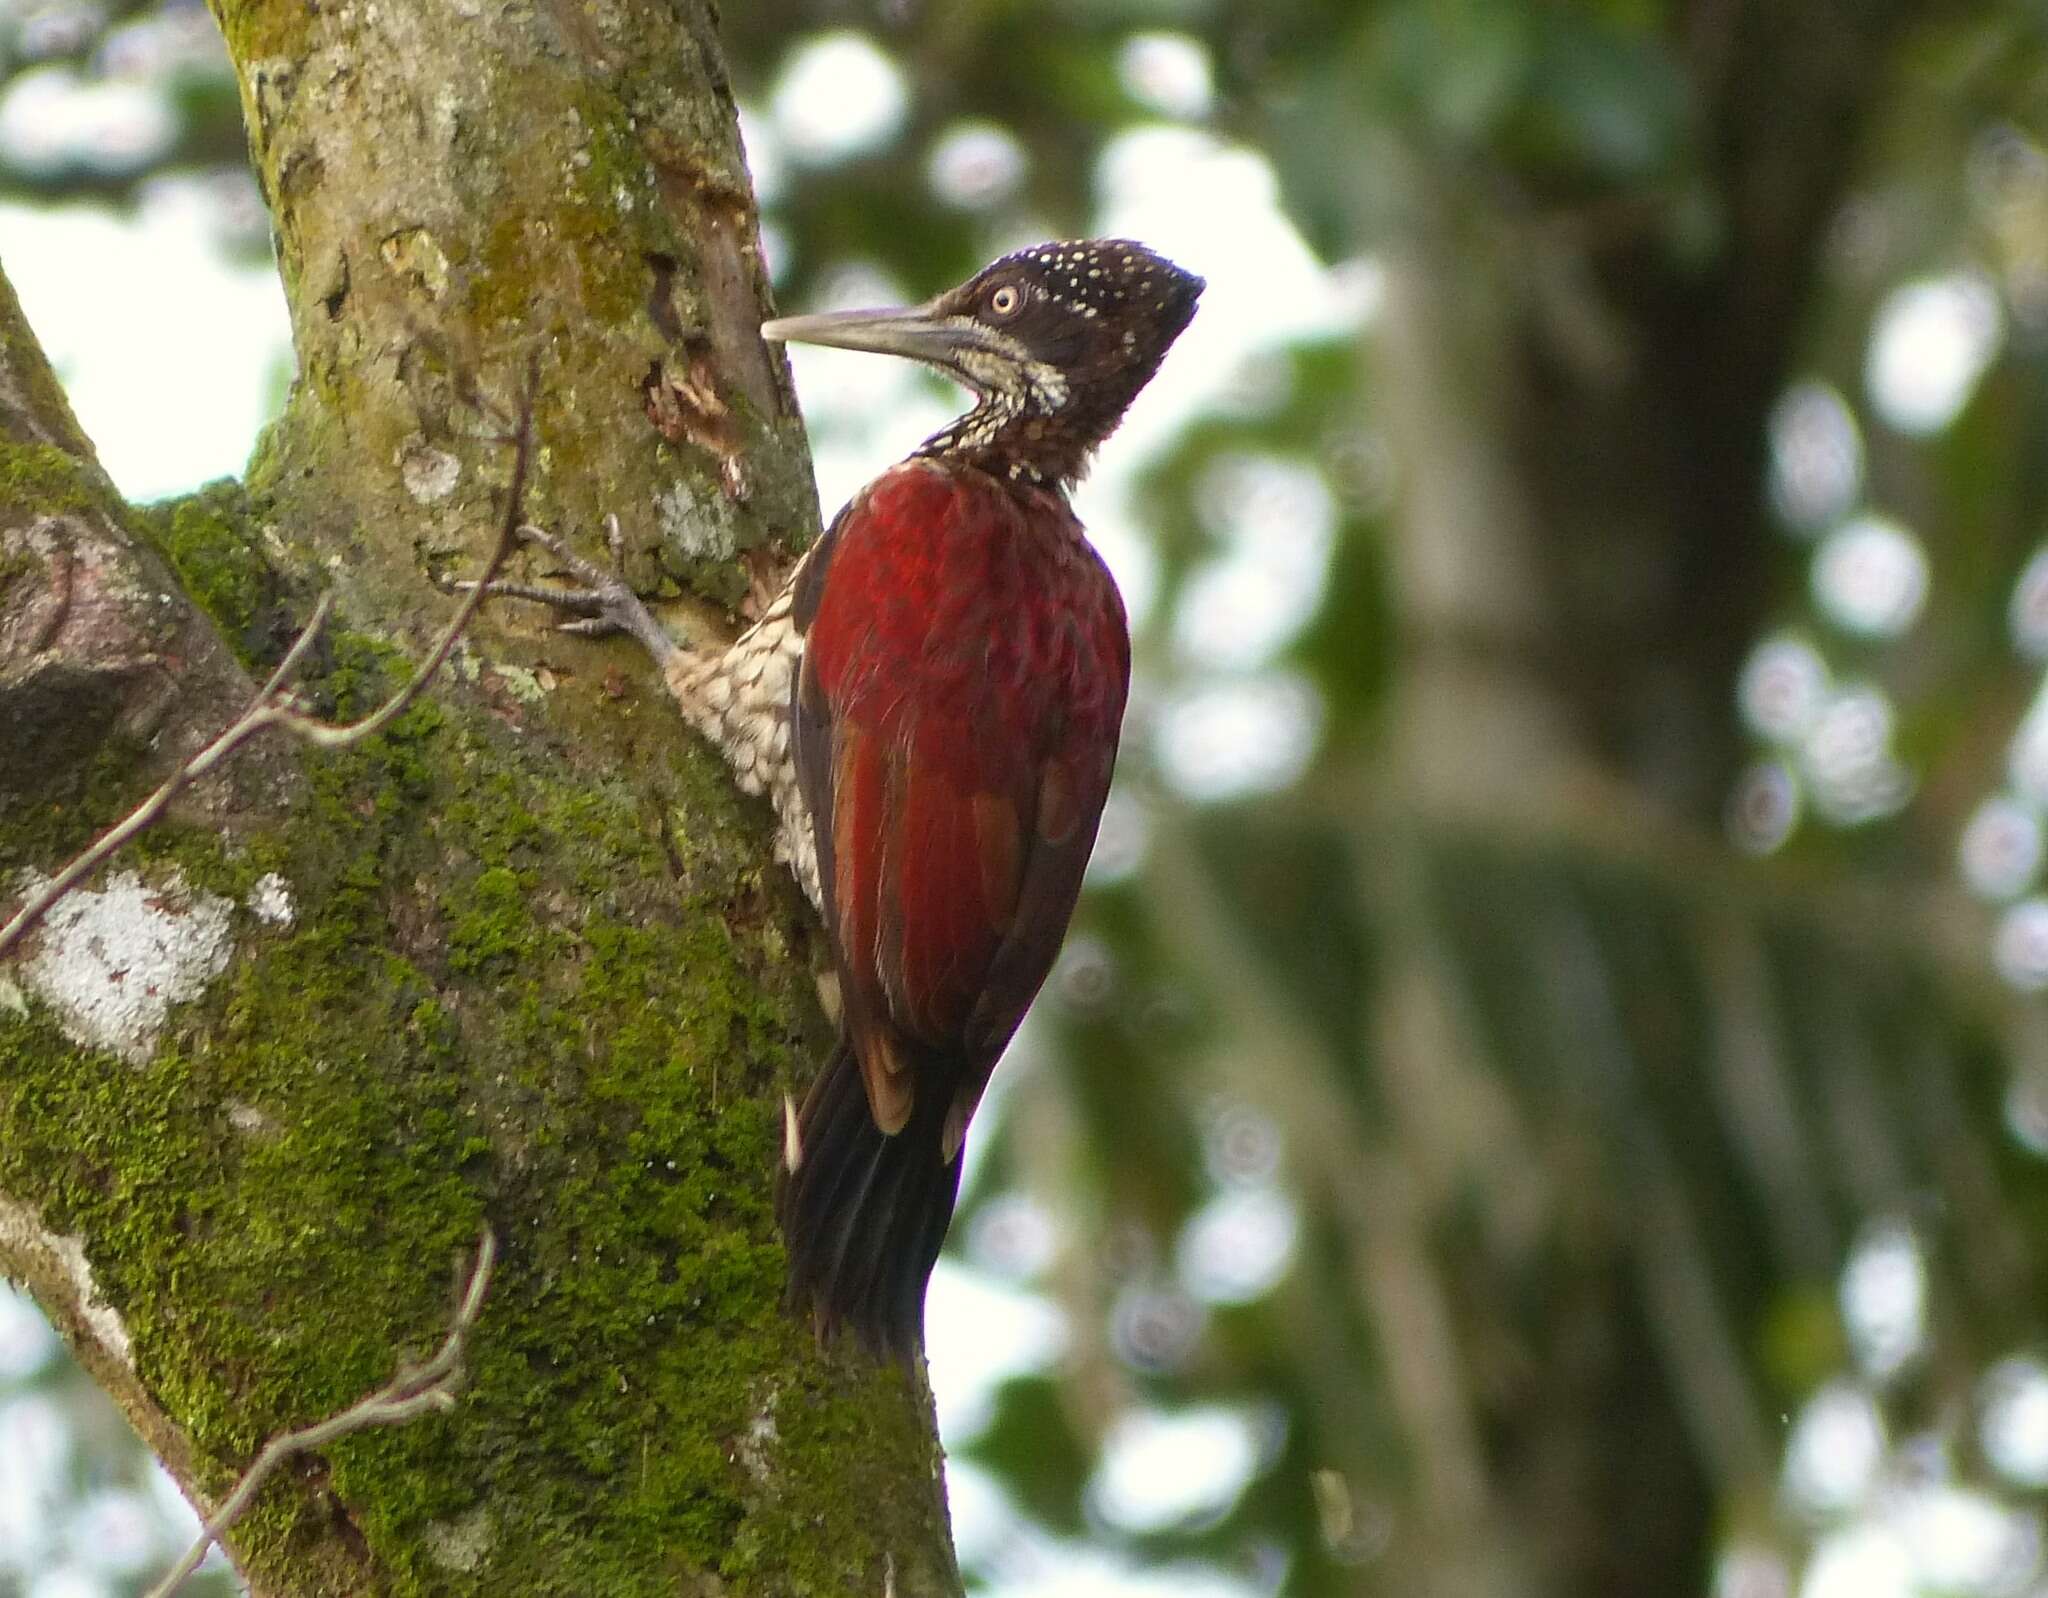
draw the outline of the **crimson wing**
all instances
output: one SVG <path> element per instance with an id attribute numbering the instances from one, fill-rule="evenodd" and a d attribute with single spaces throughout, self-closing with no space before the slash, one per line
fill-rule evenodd
<path id="1" fill-rule="evenodd" d="M 1020 495 L 980 474 L 913 461 L 886 475 L 846 509 L 806 567 L 795 612 L 807 638 L 793 706 L 797 777 L 814 824 L 824 911 L 841 985 L 845 1072 L 858 1071 L 861 1095 L 821 1079 L 799 1125 L 802 1154 L 783 1204 L 799 1288 L 885 1346 L 913 1341 L 922 1288 L 950 1214 L 964 1129 L 995 1063 L 1051 967 L 1071 916 L 1109 785 L 1128 678 L 1128 643 L 1116 590 L 1060 498 Z"/>
<path id="2" fill-rule="evenodd" d="M 841 516 L 797 610 L 807 638 L 795 701 L 795 761 L 816 834 L 826 917 L 839 963 L 846 1014 L 877 1125 L 890 1134 L 902 1128 L 918 1092 L 978 1088 L 1049 970 L 1071 914 L 1110 780 L 1128 673 L 1128 646 L 1114 587 L 1059 499 L 1023 500 L 986 477 L 915 462 L 887 475 Z M 919 1081 L 937 1070 L 969 1079 Z M 1049 527 L 1031 510 L 1057 513 Z"/>

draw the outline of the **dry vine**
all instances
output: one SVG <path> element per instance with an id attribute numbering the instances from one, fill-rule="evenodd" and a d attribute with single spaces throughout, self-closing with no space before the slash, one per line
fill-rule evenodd
<path id="1" fill-rule="evenodd" d="M 455 1402 L 454 1388 L 461 1375 L 463 1340 L 480 1315 L 495 1263 L 495 1235 L 487 1228 L 480 1238 L 475 1259 L 447 1336 L 433 1357 L 419 1366 L 401 1366 L 388 1384 L 322 1422 L 272 1437 L 179 1562 L 145 1597 L 166 1598 L 198 1567 L 211 1547 L 247 1512 L 265 1480 L 286 1460 L 372 1426 L 403 1424 L 427 1412 L 451 1409 Z"/>
<path id="2" fill-rule="evenodd" d="M 160 817 L 178 794 L 231 756 L 260 732 L 276 726 L 318 749 L 342 749 L 379 734 L 410 706 L 446 661 L 488 592 L 489 585 L 518 544 L 530 458 L 535 369 L 530 362 L 515 436 L 513 472 L 505 511 L 494 545 L 476 584 L 468 590 L 415 675 L 379 708 L 356 721 L 337 725 L 306 713 L 295 705 L 286 687 L 323 628 L 332 608 L 332 595 L 322 596 L 306 625 L 244 713 L 209 744 L 182 764 L 156 791 L 36 890 L 0 931 L 0 961 L 4 961 L 43 917 L 111 856 Z"/>

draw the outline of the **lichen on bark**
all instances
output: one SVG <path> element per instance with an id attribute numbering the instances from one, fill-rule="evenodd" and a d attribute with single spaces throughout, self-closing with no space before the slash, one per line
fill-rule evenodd
<path id="1" fill-rule="evenodd" d="M 231 1546 L 259 1593 L 864 1593 L 957 1592 L 928 1393 L 850 1350 L 825 1350 L 785 1311 L 770 1193 L 784 1091 L 801 1091 L 823 1041 L 806 910 L 769 855 L 764 814 L 737 795 L 635 657 L 489 612 L 433 695 L 369 745 L 331 756 L 274 746 L 247 780 L 210 786 L 123 858 L 142 883 L 225 909 L 233 954 L 136 1059 L 93 1044 L 17 972 L 0 995 L 0 1196 L 39 1230 L 41 1254 L 0 1239 L 0 1269 L 21 1271 L 193 1495 L 217 1499 L 269 1434 L 346 1404 L 439 1336 L 453 1268 L 488 1222 L 504 1247 L 457 1411 L 343 1441 L 266 1494 Z M 74 437 L 20 440 L 38 473 L 0 472 L 0 563 L 1 618 L 29 615 L 59 580 L 29 541 L 35 517 L 88 515 L 109 556 L 159 589 L 166 632 L 130 653 L 202 639 L 205 670 L 160 711 L 150 737 L 178 747 L 227 720 L 320 589 L 337 591 L 340 617 L 311 660 L 304 691 L 324 713 L 359 715 L 399 680 L 450 603 L 435 581 L 482 560 L 506 487 L 505 427 L 529 353 L 539 354 L 532 515 L 580 538 L 616 511 L 637 579 L 693 589 L 700 613 L 742 591 L 732 553 L 800 547 L 816 520 L 787 374 L 754 335 L 766 292 L 732 110 L 705 7 L 610 4 L 506 14 L 347 4 L 320 9 L 222 3 L 290 302 L 301 376 L 245 478 L 137 517 L 117 503 Z M 158 772 L 112 717 L 103 736 L 61 750 L 0 825 L 0 903 L 122 812 Z M 108 1357 L 47 1239 L 74 1239 L 100 1306 L 120 1320 L 133 1368 Z M 657 427 L 650 398 L 673 371 L 716 404 L 716 426 Z M 22 646 L 34 670 L 53 669 L 87 641 L 70 622 Z M 0 341 L 35 370 L 17 316 Z M 714 507 L 679 529 L 662 506 Z"/>

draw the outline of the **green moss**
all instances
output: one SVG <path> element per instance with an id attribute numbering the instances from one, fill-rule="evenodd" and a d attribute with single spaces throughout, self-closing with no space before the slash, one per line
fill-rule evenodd
<path id="1" fill-rule="evenodd" d="M 619 214 L 616 196 L 606 194 L 585 202 L 553 205 L 543 223 L 524 211 L 508 211 L 493 223 L 467 276 L 468 310 L 479 330 L 486 333 L 530 326 L 542 307 L 559 298 L 564 286 L 558 275 L 563 261 L 575 261 L 574 292 L 585 315 L 601 325 L 626 325 L 643 313 L 650 280 L 645 261 L 631 247 L 635 226 Z"/>
<path id="2" fill-rule="evenodd" d="M 253 62 L 302 58 L 305 53 L 305 34 L 316 18 L 305 7 L 286 0 L 209 0 L 209 5 L 236 62 Z"/>
<path id="3" fill-rule="evenodd" d="M 307 760 L 304 800 L 277 831 L 231 841 L 206 828 L 157 832 L 143 861 L 240 900 L 265 871 L 284 876 L 298 912 L 289 928 L 240 920 L 241 956 L 143 1069 L 65 1044 L 46 1013 L 0 1014 L 0 1187 L 87 1239 L 106 1294 L 127 1319 L 142 1379 L 191 1438 L 209 1485 L 221 1489 L 271 1432 L 335 1409 L 388 1377 L 395 1352 L 425 1353 L 445 1320 L 453 1271 L 486 1220 L 503 1240 L 502 1262 L 456 1413 L 336 1444 L 322 1491 L 270 1489 L 235 1543 L 260 1583 L 317 1544 L 337 1512 L 356 1525 L 383 1576 L 333 1569 L 318 1590 L 391 1593 L 834 1594 L 871 1587 L 884 1548 L 931 1544 L 916 1504 L 874 1511 L 862 1480 L 929 1481 L 933 1451 L 924 1415 L 895 1372 L 820 1357 L 779 1305 L 784 1269 L 770 1198 L 782 1086 L 818 1041 L 814 1008 L 779 921 L 784 895 L 752 849 L 724 847 L 743 817 L 714 760 L 682 741 L 663 769 L 679 843 L 637 793 L 424 704 L 364 748 Z M 316 690 L 345 714 L 376 700 L 391 686 L 389 651 L 343 633 Z M 435 1533 L 482 1514 L 488 1531 L 473 1570 L 436 1561 Z M 779 1434 L 768 1477 L 747 1463 L 765 1428 Z"/>
<path id="4" fill-rule="evenodd" d="M 615 207 L 622 193 L 639 200 L 652 197 L 654 187 L 650 165 L 628 111 L 614 95 L 592 84 L 574 105 L 584 135 L 583 152 L 589 159 L 577 168 L 577 193 L 586 204 L 597 208 Z"/>
<path id="5" fill-rule="evenodd" d="M 22 444 L 0 440 L 0 511 L 17 518 L 39 515 L 87 514 L 97 512 L 118 515 L 125 509 L 103 475 L 94 467 L 52 444 Z"/>
<path id="6" fill-rule="evenodd" d="M 43 562 L 24 547 L 16 550 L 0 550 L 0 598 L 4 598 L 9 587 L 14 583 L 30 576 L 38 574 L 43 570 Z"/>
<path id="7" fill-rule="evenodd" d="M 263 553 L 247 494 L 235 480 L 220 480 L 192 494 L 146 508 L 141 519 L 145 531 L 172 566 L 185 592 L 216 624 L 244 664 L 254 666 L 274 658 L 288 640 L 292 628 L 281 610 L 282 578 Z"/>
<path id="8" fill-rule="evenodd" d="M 150 784 L 139 777 L 147 757 L 146 742 L 133 736 L 116 733 L 98 738 L 89 755 L 65 772 L 53 788 L 22 794 L 0 794 L 0 880 L 5 880 L 19 869 L 34 866 L 46 869 L 75 855 L 146 796 Z"/>
<path id="9" fill-rule="evenodd" d="M 524 900 L 532 885 L 523 885 L 518 874 L 501 866 L 487 869 L 444 895 L 443 908 L 449 915 L 446 940 L 449 969 L 460 974 L 484 973 L 524 959 L 542 957 L 546 952 L 529 933 L 530 913 Z"/>

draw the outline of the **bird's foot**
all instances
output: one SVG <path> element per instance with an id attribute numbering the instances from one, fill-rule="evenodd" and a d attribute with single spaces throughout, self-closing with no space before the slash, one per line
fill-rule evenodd
<path id="1" fill-rule="evenodd" d="M 613 567 L 608 572 L 575 552 L 557 537 L 529 523 L 516 529 L 520 540 L 548 552 L 563 574 L 580 586 L 558 587 L 495 579 L 486 586 L 486 593 L 546 605 L 570 617 L 557 625 L 558 631 L 594 638 L 623 633 L 635 637 L 664 667 L 679 648 L 621 574 L 623 558 L 622 538 L 616 516 L 604 518 Z M 466 580 L 449 583 L 454 590 L 466 591 L 478 585 Z"/>

